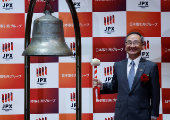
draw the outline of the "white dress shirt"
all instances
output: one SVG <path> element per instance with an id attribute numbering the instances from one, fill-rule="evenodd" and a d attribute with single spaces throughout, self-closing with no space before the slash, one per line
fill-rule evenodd
<path id="1" fill-rule="evenodd" d="M 138 69 L 139 62 L 141 58 L 141 56 L 139 56 L 139 57 L 133 60 L 135 64 L 134 66 L 135 72 L 134 76 L 135 74 L 136 76 L 137 67 Z M 130 68 L 131 70 L 131 64 L 130 64 L 132 60 L 133 59 L 128 58 L 127 69 L 127 77 L 128 79 Z"/>

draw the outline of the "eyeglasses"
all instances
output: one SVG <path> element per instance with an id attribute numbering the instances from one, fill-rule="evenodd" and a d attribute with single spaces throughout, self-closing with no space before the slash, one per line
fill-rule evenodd
<path id="1" fill-rule="evenodd" d="M 135 44 L 136 46 L 140 44 L 140 43 L 142 43 L 137 40 L 133 41 L 134 42 L 130 41 L 130 40 L 126 42 L 126 45 L 130 46 L 131 44 L 132 46 L 132 42 L 134 46 Z"/>

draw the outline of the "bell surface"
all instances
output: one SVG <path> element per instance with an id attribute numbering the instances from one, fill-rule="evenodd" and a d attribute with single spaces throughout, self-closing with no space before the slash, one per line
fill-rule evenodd
<path id="1" fill-rule="evenodd" d="M 43 16 L 35 20 L 34 23 L 32 37 L 31 43 L 29 45 L 25 50 L 22 55 L 25 56 L 69 56 L 73 55 L 72 51 L 71 50 L 67 45 L 64 39 L 63 24 L 62 20 L 59 19 L 51 15 L 51 11 L 47 10 L 45 12 L 45 16 Z"/>

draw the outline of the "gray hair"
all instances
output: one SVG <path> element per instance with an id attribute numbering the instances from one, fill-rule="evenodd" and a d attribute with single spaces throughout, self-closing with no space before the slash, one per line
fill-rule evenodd
<path id="1" fill-rule="evenodd" d="M 141 42 L 144 43 L 144 37 L 138 32 L 132 32 L 130 33 L 126 36 L 125 41 L 126 42 L 128 36 L 132 34 L 136 34 L 140 36 L 141 38 Z"/>

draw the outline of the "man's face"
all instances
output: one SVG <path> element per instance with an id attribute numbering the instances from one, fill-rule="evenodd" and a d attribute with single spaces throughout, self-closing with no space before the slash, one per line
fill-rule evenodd
<path id="1" fill-rule="evenodd" d="M 125 44 L 125 49 L 129 56 L 133 56 L 136 57 L 134 56 L 138 57 L 141 53 L 141 52 L 143 45 L 141 41 L 141 37 L 139 35 L 135 34 L 132 34 L 128 36 Z"/>

